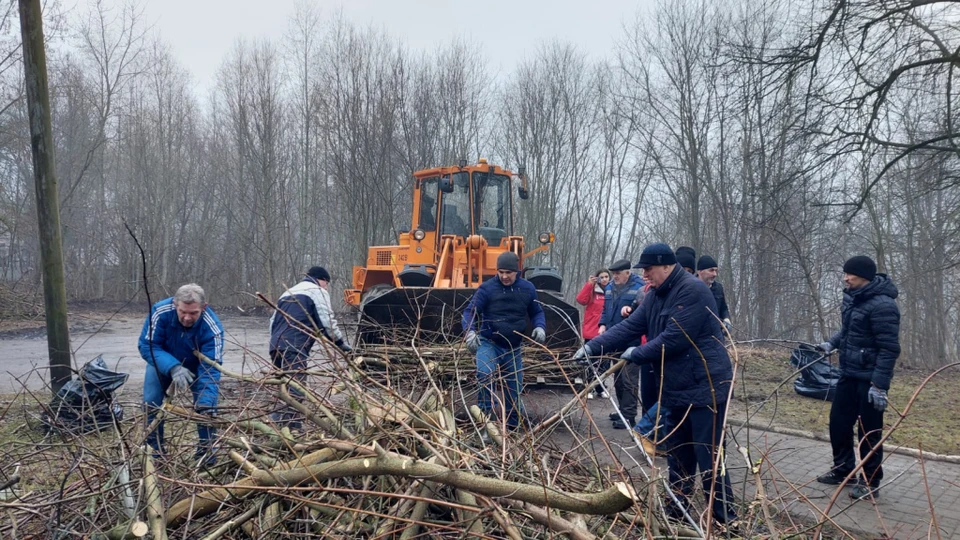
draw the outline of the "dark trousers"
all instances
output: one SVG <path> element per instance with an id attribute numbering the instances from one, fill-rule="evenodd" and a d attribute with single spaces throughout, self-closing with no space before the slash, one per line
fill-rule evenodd
<path id="1" fill-rule="evenodd" d="M 883 412 L 877 411 L 868 401 L 868 393 L 871 382 L 842 376 L 838 381 L 830 412 L 829 429 L 833 455 L 835 473 L 846 475 L 856 467 L 853 428 L 857 425 L 857 437 L 860 457 L 862 461 L 872 448 L 877 447 L 877 451 L 868 459 L 864 460 L 863 471 L 870 485 L 875 487 L 879 485 L 883 475 L 882 467 L 883 451 L 879 444 L 882 436 L 883 420 Z"/>
<path id="2" fill-rule="evenodd" d="M 293 380 L 301 384 L 305 382 L 307 377 L 305 372 L 309 355 L 309 351 L 304 352 L 297 349 L 270 350 L 270 355 L 276 368 L 285 372 Z M 289 405 L 282 404 L 271 416 L 273 421 L 293 427 L 299 427 L 301 413 Z M 299 401 L 303 401 L 303 394 L 298 388 L 288 387 L 289 394 Z"/>
<path id="3" fill-rule="evenodd" d="M 688 412 L 686 407 L 668 407 L 661 405 L 661 411 L 665 412 L 665 426 L 662 432 L 670 434 L 666 442 L 670 484 L 672 488 L 682 501 L 692 496 L 698 466 L 705 498 L 709 499 L 711 490 L 715 489 L 712 511 L 715 519 L 723 523 L 737 519 L 729 476 L 725 472 L 720 475 L 724 463 L 719 464 L 716 477 L 713 473 L 715 460 L 719 449 L 727 403 L 719 403 L 716 412 L 710 407 L 691 407 Z"/>
<path id="4" fill-rule="evenodd" d="M 631 425 L 636 421 L 638 406 L 638 394 L 640 366 L 632 362 L 628 362 L 624 367 L 617 371 L 614 377 L 614 387 L 619 409 L 622 414 Z"/>
<path id="5" fill-rule="evenodd" d="M 645 364 L 640 366 L 640 379 L 639 384 L 641 405 L 643 413 L 646 413 L 649 409 L 657 404 L 659 400 L 659 378 L 653 366 Z"/>

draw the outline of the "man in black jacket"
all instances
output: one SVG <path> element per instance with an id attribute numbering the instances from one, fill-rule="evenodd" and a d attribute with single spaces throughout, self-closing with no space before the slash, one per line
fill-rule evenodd
<path id="1" fill-rule="evenodd" d="M 843 266 L 844 280 L 847 286 L 844 292 L 841 329 L 818 347 L 826 353 L 838 349 L 841 374 L 831 408 L 829 428 L 834 461 L 833 469 L 816 479 L 823 484 L 838 485 L 856 467 L 852 431 L 856 423 L 858 429 L 859 451 L 863 464 L 863 473 L 850 491 L 850 496 L 857 499 L 878 495 L 882 475 L 882 447 L 880 443 L 883 425 L 883 413 L 887 405 L 887 395 L 896 361 L 900 353 L 899 334 L 900 313 L 895 301 L 899 291 L 886 274 L 878 273 L 875 262 L 867 256 L 856 256 L 847 260 Z M 867 454 L 875 448 L 875 452 L 867 459 Z"/>
<path id="2" fill-rule="evenodd" d="M 587 357 L 600 351 L 620 351 L 640 335 L 648 336 L 645 344 L 627 349 L 622 356 L 630 362 L 652 366 L 662 381 L 660 404 L 665 426 L 660 433 L 669 435 L 666 442 L 670 482 L 681 504 L 687 506 L 699 466 L 704 491 L 713 501 L 712 514 L 719 523 L 728 523 L 736 519 L 731 486 L 722 461 L 718 461 L 732 376 L 731 362 L 724 346 L 720 322 L 713 315 L 717 309 L 713 295 L 704 283 L 681 268 L 673 251 L 666 244 L 658 243 L 645 247 L 637 264 L 652 287 L 638 308 L 625 320 L 589 342 L 575 354 L 575 358 Z M 675 517 L 681 513 L 671 500 L 666 509 Z"/>
<path id="3" fill-rule="evenodd" d="M 721 283 L 716 280 L 718 273 L 718 265 L 715 259 L 708 255 L 702 255 L 697 263 L 697 275 L 710 289 L 716 301 L 718 310 L 715 315 L 721 319 L 728 332 L 731 331 L 730 313 L 727 304 L 723 287 Z"/>

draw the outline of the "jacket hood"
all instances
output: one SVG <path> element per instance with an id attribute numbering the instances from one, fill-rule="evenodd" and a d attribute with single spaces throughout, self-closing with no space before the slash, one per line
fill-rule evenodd
<path id="1" fill-rule="evenodd" d="M 859 289 L 847 289 L 845 292 L 858 301 L 863 301 L 876 296 L 887 296 L 892 299 L 896 299 L 898 295 L 898 290 L 895 284 L 889 278 L 886 274 L 878 273 L 871 282 Z"/>

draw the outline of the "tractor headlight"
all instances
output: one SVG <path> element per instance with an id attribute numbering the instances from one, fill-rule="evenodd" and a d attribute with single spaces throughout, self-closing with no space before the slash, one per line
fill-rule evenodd
<path id="1" fill-rule="evenodd" d="M 548 244 L 553 243 L 555 237 L 553 233 L 549 232 L 543 232 L 539 234 L 538 239 L 541 244 Z"/>
<path id="2" fill-rule="evenodd" d="M 425 237 L 425 232 L 421 229 L 418 229 L 414 230 L 413 235 L 414 239 L 418 241 L 422 241 Z"/>

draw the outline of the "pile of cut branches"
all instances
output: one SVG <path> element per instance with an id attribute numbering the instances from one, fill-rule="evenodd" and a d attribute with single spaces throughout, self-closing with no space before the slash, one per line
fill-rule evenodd
<path id="1" fill-rule="evenodd" d="M 524 422 L 519 430 L 507 431 L 502 423 L 468 406 L 471 389 L 441 384 L 427 369 L 409 373 L 401 382 L 356 368 L 362 362 L 334 356 L 330 347 L 314 356 L 307 372 L 279 372 L 264 360 L 257 374 L 222 372 L 221 405 L 217 420 L 219 438 L 216 464 L 193 458 L 196 440 L 192 424 L 210 419 L 192 412 L 190 396 L 177 396 L 164 406 L 168 454 L 154 458 L 143 444 L 143 418 L 128 420 L 97 436 L 50 435 L 10 444 L 0 467 L 19 462 L 27 472 L 24 480 L 4 497 L 8 518 L 0 526 L 2 536 L 64 538 L 79 535 L 102 538 L 419 538 L 625 538 L 648 532 L 686 536 L 694 532 L 660 519 L 655 486 L 642 478 L 632 478 L 616 463 L 603 464 L 584 450 L 556 447 L 552 437 L 559 415 L 543 423 Z M 456 349 L 443 361 L 459 365 Z"/>

